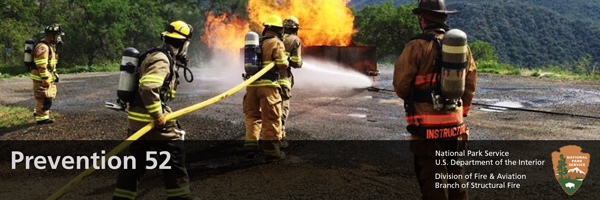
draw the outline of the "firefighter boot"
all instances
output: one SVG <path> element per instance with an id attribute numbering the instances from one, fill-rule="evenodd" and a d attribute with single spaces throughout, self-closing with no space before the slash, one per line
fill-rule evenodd
<path id="1" fill-rule="evenodd" d="M 265 162 L 269 163 L 283 160 L 285 159 L 285 153 L 283 151 L 279 151 L 279 154 L 278 155 L 274 155 L 266 154 L 265 157 Z"/>
<path id="2" fill-rule="evenodd" d="M 39 125 L 47 124 L 51 124 L 55 122 L 53 119 L 47 119 L 40 121 L 36 121 L 36 124 Z"/>
<path id="3" fill-rule="evenodd" d="M 187 197 L 183 198 L 169 198 L 169 200 L 201 200 L 201 198 L 197 197 Z"/>
<path id="4" fill-rule="evenodd" d="M 34 117 L 36 122 L 36 124 L 40 125 L 45 124 L 50 124 L 55 122 L 54 119 L 50 118 L 50 110 L 52 103 L 52 99 L 50 98 L 36 98 L 35 101 Z"/>
<path id="5" fill-rule="evenodd" d="M 282 140 L 280 142 L 280 147 L 281 149 L 285 149 L 289 147 L 289 143 L 287 138 L 282 138 Z"/>
<path id="6" fill-rule="evenodd" d="M 281 149 L 285 149 L 289 147 L 289 146 L 288 138 L 286 136 L 286 132 L 285 127 L 283 127 L 282 132 L 282 138 L 279 143 L 280 150 Z"/>
<path id="7" fill-rule="evenodd" d="M 279 161 L 285 159 L 285 154 L 282 150 L 281 152 L 279 145 L 279 141 L 270 140 L 266 140 L 261 144 L 265 158 L 265 162 L 269 163 L 272 162 Z"/>

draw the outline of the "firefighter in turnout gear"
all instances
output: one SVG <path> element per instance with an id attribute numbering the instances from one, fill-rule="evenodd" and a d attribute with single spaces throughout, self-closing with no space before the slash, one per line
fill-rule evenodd
<path id="1" fill-rule="evenodd" d="M 58 61 L 58 55 L 56 51 L 56 44 L 60 41 L 60 37 L 63 33 L 60 24 L 51 24 L 45 28 L 45 30 L 41 32 L 46 36 L 36 44 L 33 51 L 35 66 L 30 72 L 30 77 L 33 81 L 33 85 L 35 104 L 34 116 L 37 124 L 44 124 L 53 123 L 55 120 L 50 118 L 50 109 L 57 92 L 57 88 L 55 84 L 59 80 L 56 72 L 56 68 Z"/>
<path id="2" fill-rule="evenodd" d="M 149 123 L 154 121 L 154 128 L 138 140 L 133 142 L 128 149 L 128 154 L 135 156 L 138 168 L 134 169 L 125 169 L 120 172 L 114 192 L 113 199 L 135 199 L 138 182 L 145 172 L 146 160 L 146 153 L 150 150 L 160 152 L 167 151 L 171 157 L 159 156 L 155 157 L 159 164 L 168 158 L 167 165 L 171 169 L 163 169 L 163 177 L 166 190 L 167 199 L 193 199 L 189 196 L 190 192 L 189 178 L 185 165 L 184 131 L 180 128 L 175 120 L 166 121 L 165 116 L 172 111 L 165 103 L 175 98 L 176 89 L 179 83 L 177 72 L 175 69 L 176 61 L 186 57 L 187 50 L 192 34 L 192 26 L 182 21 L 176 21 L 169 24 L 161 35 L 164 46 L 148 50 L 140 58 L 140 63 L 138 75 L 139 81 L 138 91 L 129 105 L 128 115 L 129 135 L 134 133 Z"/>
<path id="3" fill-rule="evenodd" d="M 286 56 L 288 56 L 289 66 L 292 67 L 285 70 L 279 71 L 280 75 L 279 82 L 281 86 L 282 101 L 282 139 L 280 144 L 282 149 L 288 147 L 288 141 L 286 131 L 286 121 L 289 116 L 290 106 L 290 99 L 292 96 L 291 90 L 294 84 L 294 78 L 292 73 L 291 68 L 301 68 L 303 63 L 302 62 L 301 52 L 302 44 L 301 40 L 298 36 L 299 25 L 299 21 L 295 16 L 291 16 L 283 21 L 284 28 L 284 32 L 283 41 L 285 48 Z"/>
<path id="4" fill-rule="evenodd" d="M 279 72 L 286 71 L 289 65 L 285 53 L 284 45 L 281 39 L 283 34 L 283 24 L 282 19 L 278 16 L 272 15 L 263 23 L 264 27 L 261 40 L 261 59 L 263 67 L 264 66 L 275 62 L 275 67 L 257 80 L 248 86 L 243 102 L 243 110 L 245 117 L 246 134 L 244 148 L 248 153 L 248 157 L 251 158 L 259 151 L 259 139 L 262 139 L 261 146 L 267 160 L 275 160 L 284 158 L 284 153 L 280 151 L 279 144 L 281 137 L 281 117 L 282 113 L 281 108 L 282 99 L 280 93 Z"/>
<path id="5" fill-rule="evenodd" d="M 455 157 L 435 156 L 435 150 L 442 150 L 459 151 L 465 149 L 465 144 L 468 137 L 468 130 L 464 123 L 464 119 L 467 115 L 475 92 L 477 75 L 475 63 L 470 50 L 466 44 L 466 35 L 464 35 L 464 45 L 448 48 L 449 39 L 451 35 L 446 22 L 448 15 L 457 12 L 446 10 L 444 0 L 422 0 L 413 11 L 418 17 L 423 33 L 407 43 L 395 66 L 393 84 L 397 95 L 405 101 L 407 129 L 411 134 L 410 150 L 414 153 L 415 170 L 420 186 L 423 199 L 468 199 L 466 188 L 447 189 L 435 187 L 436 182 L 441 184 L 466 183 L 466 180 L 436 179 L 435 173 L 450 174 L 465 174 L 464 168 L 460 166 L 444 165 L 436 165 L 435 160 L 446 160 L 449 164 L 449 159 L 460 159 Z M 463 69 L 465 73 L 458 73 L 462 78 L 462 85 L 452 89 L 463 92 L 457 99 L 458 103 L 455 107 L 441 106 L 435 107 L 437 101 L 431 96 L 437 96 L 436 90 L 445 80 L 441 73 L 445 66 L 450 66 Z M 447 57 L 458 56 L 456 60 L 459 64 L 448 64 Z"/>

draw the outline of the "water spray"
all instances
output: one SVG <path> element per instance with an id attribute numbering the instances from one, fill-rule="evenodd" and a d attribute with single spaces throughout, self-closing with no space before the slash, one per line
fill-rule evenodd
<path id="1" fill-rule="evenodd" d="M 314 87 L 318 87 L 322 89 L 359 88 L 366 88 L 372 86 L 373 83 L 371 79 L 367 76 L 351 69 L 345 68 L 336 63 L 318 60 L 308 58 L 310 59 L 304 59 L 304 63 L 302 69 L 293 70 L 296 85 L 294 87 L 302 88 L 307 86 Z"/>

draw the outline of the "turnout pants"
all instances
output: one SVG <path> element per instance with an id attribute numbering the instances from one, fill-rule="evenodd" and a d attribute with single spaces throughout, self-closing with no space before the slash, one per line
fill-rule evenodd
<path id="1" fill-rule="evenodd" d="M 434 174 L 439 173 L 444 175 L 449 174 L 461 174 L 464 178 L 465 172 L 464 167 L 450 165 L 450 159 L 461 160 L 457 157 L 453 157 L 435 156 L 435 151 L 438 150 L 444 151 L 448 150 L 453 151 L 460 151 L 465 150 L 466 146 L 467 134 L 464 134 L 457 138 L 444 140 L 412 140 L 410 144 L 410 148 L 414 155 L 415 171 L 421 190 L 423 200 L 457 200 L 468 199 L 467 193 L 467 189 L 460 187 L 460 184 L 466 183 L 466 179 L 436 179 Z M 446 184 L 458 183 L 459 187 L 457 188 L 436 188 L 435 183 Z M 440 163 L 442 159 L 446 161 L 446 165 L 436 164 L 436 159 Z"/>
<path id="2" fill-rule="evenodd" d="M 289 98 L 287 99 L 284 98 L 284 99 L 282 103 L 282 115 L 281 119 L 282 121 L 282 138 L 286 138 L 286 130 L 285 128 L 286 122 L 289 116 L 290 108 L 290 100 Z"/>
<path id="3" fill-rule="evenodd" d="M 49 87 L 43 87 L 41 81 L 33 81 L 33 87 L 35 103 L 34 115 L 36 121 L 42 121 L 50 119 L 50 110 L 53 101 L 57 93 L 57 89 L 56 85 L 52 83 Z"/>
<path id="4" fill-rule="evenodd" d="M 258 87 L 247 87 L 247 92 L 244 98 L 243 105 L 243 109 L 245 116 L 246 135 L 244 147 L 245 150 L 254 151 L 258 151 L 258 141 L 261 137 L 261 131 L 262 133 L 262 148 L 266 155 L 280 156 L 279 141 L 281 138 L 281 128 L 282 130 L 281 117 L 282 113 L 281 108 L 281 104 L 282 100 L 279 92 L 279 88 L 267 86 L 260 86 Z"/>
<path id="5" fill-rule="evenodd" d="M 285 128 L 287 120 L 289 116 L 290 108 L 290 100 L 292 95 L 291 90 L 291 88 L 289 88 L 282 86 L 281 92 L 282 100 L 282 113 L 281 117 L 282 125 L 282 138 L 287 138 L 286 135 L 286 130 Z"/>
<path id="6" fill-rule="evenodd" d="M 164 184 L 166 189 L 167 199 L 172 200 L 185 199 L 189 199 L 190 190 L 188 173 L 185 167 L 185 151 L 184 142 L 181 138 L 180 131 L 172 127 L 159 130 L 154 129 L 138 140 L 133 142 L 129 147 L 128 154 L 134 156 L 136 160 L 136 169 L 124 169 L 120 171 L 115 190 L 113 194 L 113 199 L 117 200 L 126 199 L 134 199 L 137 191 L 137 186 L 142 176 L 145 174 L 146 166 L 157 165 L 154 169 L 158 169 L 163 163 L 167 156 L 159 154 L 162 151 L 169 151 L 170 157 L 166 164 L 171 169 L 162 169 Z M 147 158 L 147 151 L 155 151 L 158 153 L 153 156 L 158 163 L 154 163 Z M 169 139 L 165 137 L 173 135 L 179 135 L 178 137 Z M 130 130 L 130 135 L 136 131 Z M 163 140 L 155 140 L 161 138 Z"/>

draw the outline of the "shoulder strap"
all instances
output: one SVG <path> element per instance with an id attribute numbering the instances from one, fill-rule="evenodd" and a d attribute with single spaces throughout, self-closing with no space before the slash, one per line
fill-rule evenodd
<path id="1" fill-rule="evenodd" d="M 279 75 L 276 69 L 278 68 L 274 67 L 266 73 L 261 77 L 258 79 L 268 79 L 274 81 L 276 81 L 277 80 Z M 273 36 L 263 36 L 262 38 L 261 36 L 259 47 L 260 51 L 259 55 L 260 61 L 260 69 L 262 69 L 264 61 L 262 59 L 263 47 L 264 41 L 270 39 L 277 38 L 279 37 Z"/>
<path id="2" fill-rule="evenodd" d="M 261 36 L 260 43 L 262 44 L 263 41 L 268 39 L 277 38 L 274 36 L 263 36 L 262 38 Z"/>
<path id="3" fill-rule="evenodd" d="M 416 90 L 415 89 L 415 79 L 413 79 L 410 84 L 410 95 L 408 99 L 404 104 L 405 112 L 406 110 L 407 114 L 414 115 L 415 110 L 414 103 L 419 98 Z M 420 39 L 428 41 L 435 41 L 439 39 L 435 36 L 435 35 L 427 33 L 422 33 L 412 38 L 411 41 Z M 417 67 L 417 74 L 420 69 L 419 70 L 419 66 L 415 66 Z"/>
<path id="4" fill-rule="evenodd" d="M 163 86 L 166 85 L 170 85 L 174 75 L 176 73 L 174 69 L 175 65 L 175 62 L 171 55 L 171 52 L 164 48 L 159 47 L 155 48 L 149 49 L 140 56 L 139 61 L 143 62 L 149 54 L 157 52 L 160 52 L 166 55 L 169 61 L 169 74 L 165 79 Z M 167 97 L 164 96 L 162 92 L 161 91 L 160 96 L 161 101 L 163 104 L 167 101 Z"/>
<path id="5" fill-rule="evenodd" d="M 148 55 L 155 52 L 160 52 L 164 53 L 167 57 L 169 61 L 169 75 L 167 78 L 167 80 L 171 80 L 174 73 L 174 61 L 170 53 L 171 52 L 164 48 L 156 47 L 158 48 L 152 48 L 147 50 L 141 55 L 140 56 L 139 61 L 140 59 L 140 63 L 144 60 L 145 60 Z"/>
<path id="6" fill-rule="evenodd" d="M 261 61 L 261 68 L 262 66 L 262 53 L 264 52 L 262 52 L 264 41 L 270 39 L 277 38 L 274 36 L 264 36 L 260 38 L 259 49 L 260 49 L 260 53 L 259 57 Z"/>
<path id="7" fill-rule="evenodd" d="M 433 76 L 430 81 L 431 86 L 433 87 L 434 78 L 435 79 L 437 79 L 437 84 L 438 85 L 433 88 L 432 89 L 439 92 L 442 89 L 440 88 L 441 82 L 441 73 L 442 53 L 442 40 L 440 39 L 436 36 L 432 34 L 428 33 L 424 33 L 419 35 L 412 39 L 423 39 L 429 41 L 433 41 L 433 46 L 434 44 L 436 51 L 437 49 L 437 54 L 434 63 L 434 69 L 437 75 L 438 76 Z"/>
<path id="8" fill-rule="evenodd" d="M 436 36 L 432 34 L 428 33 L 422 33 L 412 38 L 411 40 L 423 39 L 424 40 L 430 41 L 434 41 L 434 46 L 435 44 L 438 53 L 435 61 L 435 65 L 437 65 L 441 64 L 442 48 L 442 40 L 441 40 Z"/>
<path id="9" fill-rule="evenodd" d="M 428 33 L 424 33 L 420 34 L 412 38 L 411 40 L 421 39 L 425 40 L 430 41 L 438 40 L 439 38 L 438 39 L 435 35 Z"/>
<path id="10" fill-rule="evenodd" d="M 261 37 L 260 41 L 259 46 L 262 52 L 262 48 L 265 40 L 276 38 L 278 37 L 274 36 L 264 36 L 262 37 Z"/>
<path id="11" fill-rule="evenodd" d="M 142 54 L 140 55 L 139 60 L 142 61 L 150 54 L 156 52 L 161 52 L 165 54 L 168 57 L 170 65 L 171 65 L 175 62 L 174 61 L 168 50 L 163 48 L 158 48 L 158 47 L 156 48 L 152 48 L 147 50 Z"/>
<path id="12" fill-rule="evenodd" d="M 436 57 L 434 65 L 438 67 L 441 63 L 442 59 L 442 40 L 441 40 L 435 35 L 428 33 L 423 33 L 416 36 L 411 39 L 412 40 L 422 39 L 428 41 L 434 41 L 434 44 L 436 49 L 438 53 Z"/>
<path id="13" fill-rule="evenodd" d="M 438 51 L 434 62 L 434 66 L 437 76 L 433 76 L 430 80 L 430 85 L 432 86 L 432 90 L 437 91 L 441 90 L 440 85 L 441 66 L 442 58 L 442 40 L 435 35 L 428 33 L 423 33 L 416 36 L 411 39 L 412 40 L 422 39 L 428 41 L 433 41 L 434 48 Z M 416 91 L 414 87 L 415 79 L 411 83 L 411 94 L 409 98 L 409 102 L 405 103 L 405 109 L 409 112 L 414 112 L 414 101 L 420 101 L 428 100 L 430 91 L 425 92 L 421 91 Z M 437 86 L 433 86 L 434 79 L 438 79 L 437 82 L 438 82 Z M 417 73 L 419 70 L 418 65 L 417 67 Z"/>

